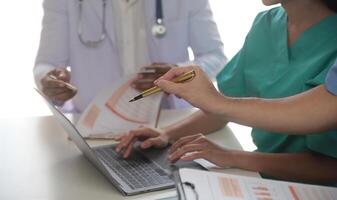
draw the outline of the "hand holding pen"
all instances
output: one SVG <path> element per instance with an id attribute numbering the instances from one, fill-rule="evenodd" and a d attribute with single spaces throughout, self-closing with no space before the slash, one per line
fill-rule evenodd
<path id="1" fill-rule="evenodd" d="M 176 95 L 188 101 L 196 107 L 209 112 L 211 107 L 219 104 L 216 99 L 222 99 L 222 96 L 216 89 L 205 73 L 197 66 L 190 66 L 188 67 L 181 67 L 172 69 L 154 82 L 157 87 L 150 88 L 149 90 L 143 92 L 132 100 L 135 101 L 158 92 L 162 91 Z M 132 130 L 128 133 L 123 135 L 115 140 L 119 142 L 116 147 L 116 151 L 123 154 L 123 158 L 127 158 L 130 154 L 133 148 L 134 142 L 140 141 L 140 148 L 145 149 L 152 147 L 158 148 L 162 148 L 167 146 L 169 142 L 175 140 L 168 134 L 167 129 L 157 129 L 145 127 L 140 127 L 140 128 Z M 176 155 L 174 150 L 172 150 L 172 158 L 169 159 L 174 162 L 183 155 Z"/>
<path id="2" fill-rule="evenodd" d="M 41 82 L 42 88 L 42 92 L 54 101 L 58 102 L 58 104 L 62 104 L 76 95 L 77 91 L 77 89 L 69 83 L 70 81 L 70 73 L 64 68 L 58 68 L 54 70 L 53 70 L 46 74 L 46 76 L 42 78 Z"/>
<path id="3" fill-rule="evenodd" d="M 185 67 L 181 67 L 172 69 L 153 83 L 160 88 L 160 89 L 170 94 L 173 94 L 184 99 L 194 106 L 204 111 L 214 113 L 218 110 L 218 106 L 222 106 L 223 97 L 217 90 L 211 81 L 205 73 L 199 67 L 194 65 L 194 66 Z M 192 71 L 194 71 L 195 75 L 192 79 L 182 83 L 176 83 L 172 81 L 177 77 Z"/>
<path id="4" fill-rule="evenodd" d="M 154 86 L 144 91 L 140 94 L 129 101 L 129 102 L 133 102 L 143 98 L 159 92 L 162 91 L 160 87 L 156 86 Z M 194 70 L 191 70 L 176 77 L 171 80 L 172 82 L 177 83 L 182 83 L 190 80 L 194 78 L 195 77 L 195 73 Z"/>

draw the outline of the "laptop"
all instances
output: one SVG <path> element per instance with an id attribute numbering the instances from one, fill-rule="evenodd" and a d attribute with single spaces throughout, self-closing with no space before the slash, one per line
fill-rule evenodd
<path id="1" fill-rule="evenodd" d="M 140 150 L 136 145 L 134 151 L 128 159 L 125 159 L 114 150 L 114 145 L 108 145 L 91 148 L 68 118 L 52 103 L 50 99 L 43 94 L 43 93 L 36 89 L 39 94 L 43 97 L 54 116 L 68 134 L 70 138 L 89 161 L 109 180 L 116 189 L 126 196 L 167 189 L 175 187 L 172 175 L 172 169 L 185 168 L 203 169 L 201 166 L 194 162 L 178 162 L 173 168 L 167 160 L 168 148 L 162 149 L 156 149 Z"/>

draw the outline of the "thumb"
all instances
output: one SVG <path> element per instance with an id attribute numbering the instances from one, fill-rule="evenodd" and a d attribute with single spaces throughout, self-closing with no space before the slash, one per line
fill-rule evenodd
<path id="1" fill-rule="evenodd" d="M 170 81 L 164 80 L 157 80 L 159 81 L 155 84 L 159 87 L 164 91 L 171 94 L 179 95 L 180 90 L 180 86 L 176 83 Z"/>
<path id="2" fill-rule="evenodd" d="M 66 69 L 60 68 L 58 70 L 57 68 L 56 74 L 58 75 L 56 75 L 58 79 L 63 81 L 65 82 L 69 82 L 70 80 L 69 74 Z"/>
<path id="3" fill-rule="evenodd" d="M 165 146 L 162 141 L 158 138 L 152 138 L 145 140 L 143 143 L 142 142 L 140 147 L 143 149 L 147 149 L 151 147 L 161 148 L 161 147 Z"/>

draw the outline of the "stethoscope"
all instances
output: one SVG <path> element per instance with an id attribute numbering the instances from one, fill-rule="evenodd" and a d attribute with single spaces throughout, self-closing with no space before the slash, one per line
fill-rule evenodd
<path id="1" fill-rule="evenodd" d="M 155 37 L 160 38 L 164 37 L 166 33 L 166 28 L 164 24 L 164 20 L 163 9 L 162 0 L 156 0 L 156 10 L 155 23 L 153 27 L 152 28 L 152 33 Z"/>
<path id="2" fill-rule="evenodd" d="M 78 33 L 79 39 L 82 44 L 89 48 L 94 48 L 98 46 L 105 39 L 107 34 L 105 25 L 106 23 L 106 18 L 107 0 L 102 0 L 102 4 L 103 12 L 102 22 L 101 33 L 99 38 L 95 40 L 86 40 L 83 36 L 83 1 L 85 0 L 79 0 L 79 16 Z M 152 33 L 154 37 L 160 38 L 164 37 L 167 31 L 165 26 L 164 24 L 164 20 L 163 9 L 162 0 L 156 0 L 156 4 L 155 6 L 156 12 L 155 19 L 155 23 L 152 28 Z"/>

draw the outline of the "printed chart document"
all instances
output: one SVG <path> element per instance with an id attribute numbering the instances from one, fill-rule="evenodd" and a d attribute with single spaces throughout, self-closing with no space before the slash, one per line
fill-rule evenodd
<path id="1" fill-rule="evenodd" d="M 76 126 L 82 135 L 84 137 L 91 138 L 104 139 L 127 132 L 142 125 L 153 127 L 156 127 L 158 119 L 160 104 L 162 97 L 162 93 L 155 94 L 131 103 L 128 101 L 139 94 L 140 92 L 131 87 L 132 79 L 119 86 L 112 86 L 101 91 L 90 104 L 86 110 L 82 114 Z"/>
<path id="2" fill-rule="evenodd" d="M 199 200 L 317 200 L 321 199 L 328 200 L 337 200 L 337 189 L 332 187 L 328 187 L 280 181 L 269 180 L 249 177 L 248 177 L 211 172 L 189 169 L 180 169 L 179 174 L 181 182 L 184 183 L 179 191 L 183 198 L 190 200 L 195 200 L 197 194 Z M 195 188 L 195 190 L 192 189 L 192 184 Z"/>

